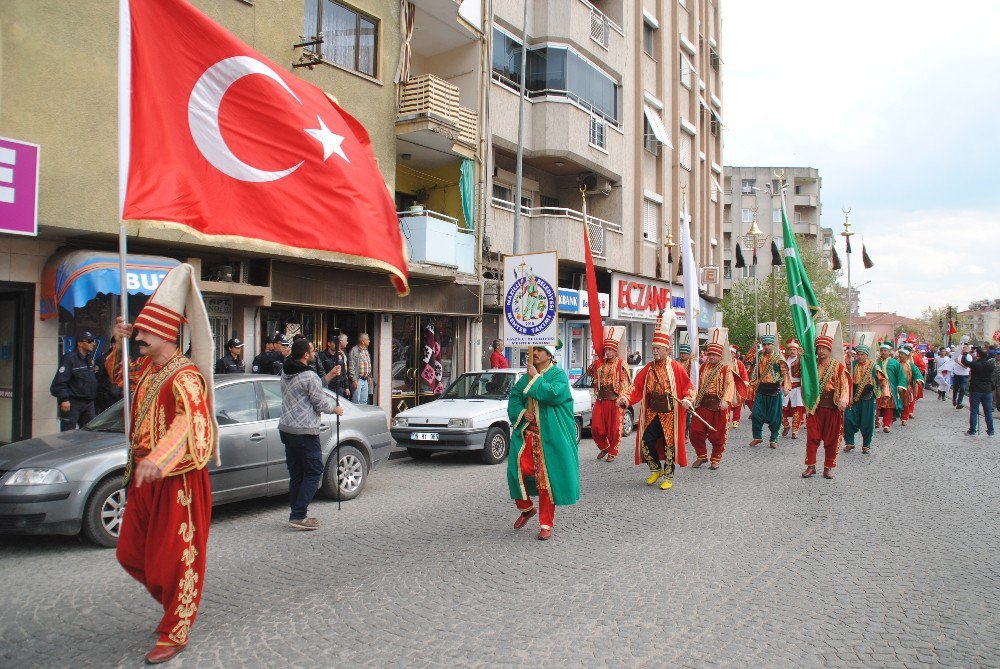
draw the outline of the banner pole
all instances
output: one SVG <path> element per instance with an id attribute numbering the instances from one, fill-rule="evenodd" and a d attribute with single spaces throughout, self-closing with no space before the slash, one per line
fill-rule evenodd
<path id="1" fill-rule="evenodd" d="M 131 86 L 131 25 L 129 0 L 119 0 L 118 87 L 118 157 L 119 233 L 120 309 L 123 320 L 128 323 L 127 260 L 127 233 L 124 218 L 124 207 L 127 185 L 130 156 Z M 129 371 L 130 359 L 128 337 L 121 341 L 124 424 L 125 434 L 128 440 L 130 434 L 130 386 Z"/>

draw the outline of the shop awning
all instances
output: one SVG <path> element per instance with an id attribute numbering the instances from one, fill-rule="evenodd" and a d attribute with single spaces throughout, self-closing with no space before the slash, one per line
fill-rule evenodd
<path id="1" fill-rule="evenodd" d="M 78 250 L 58 253 L 48 260 L 42 274 L 41 319 L 45 320 L 58 317 L 60 307 L 72 314 L 100 294 L 120 295 L 120 262 L 118 253 Z M 169 270 L 180 264 L 177 260 L 164 257 L 129 254 L 126 268 L 127 290 L 130 295 L 151 295 Z"/>

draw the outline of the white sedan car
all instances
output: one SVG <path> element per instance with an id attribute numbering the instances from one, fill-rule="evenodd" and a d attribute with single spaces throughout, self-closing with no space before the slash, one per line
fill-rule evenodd
<path id="1" fill-rule="evenodd" d="M 406 449 L 412 458 L 426 458 L 438 451 L 456 451 L 481 450 L 483 463 L 498 464 L 505 459 L 509 451 L 510 425 L 507 412 L 508 395 L 517 381 L 526 371 L 522 369 L 498 369 L 468 372 L 459 377 L 437 400 L 408 409 L 396 415 L 392 422 L 391 433 L 395 441 Z M 572 388 L 578 442 L 585 427 L 589 427 L 592 413 L 593 401 L 589 391 Z"/>

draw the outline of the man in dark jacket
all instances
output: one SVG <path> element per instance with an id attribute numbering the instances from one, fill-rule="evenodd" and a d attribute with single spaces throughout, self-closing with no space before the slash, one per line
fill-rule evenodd
<path id="1" fill-rule="evenodd" d="M 994 436 L 992 378 L 995 366 L 994 361 L 990 359 L 983 348 L 976 346 L 971 353 L 966 353 L 959 356 L 959 363 L 970 370 L 969 383 L 969 394 L 970 424 L 967 434 L 971 436 L 977 433 L 979 416 L 981 411 L 985 419 L 988 436 Z"/>
<path id="2" fill-rule="evenodd" d="M 328 384 L 329 389 L 343 397 L 349 398 L 351 394 L 350 381 L 346 351 L 347 337 L 343 334 L 337 335 L 332 333 L 327 336 L 327 348 L 319 354 L 318 358 L 322 367 L 324 374 L 328 373 L 336 366 L 340 366 L 340 373 L 332 377 Z"/>
<path id="3" fill-rule="evenodd" d="M 227 354 L 220 358 L 217 362 L 214 370 L 216 375 L 225 374 L 242 374 L 246 371 L 242 355 L 244 345 L 239 338 L 233 337 L 226 343 Z"/>
<path id="4" fill-rule="evenodd" d="M 283 357 L 279 347 L 284 339 L 283 335 L 277 333 L 265 342 L 265 350 L 253 360 L 251 371 L 256 374 L 263 374 L 280 375 Z"/>
<path id="5" fill-rule="evenodd" d="M 64 355 L 49 390 L 59 400 L 60 431 L 68 431 L 82 427 L 95 417 L 95 400 L 98 388 L 98 381 L 92 355 L 96 348 L 95 337 L 91 332 L 85 331 L 78 334 L 75 349 Z"/>

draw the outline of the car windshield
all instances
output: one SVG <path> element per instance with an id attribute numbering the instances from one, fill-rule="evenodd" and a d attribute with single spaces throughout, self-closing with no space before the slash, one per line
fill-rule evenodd
<path id="1" fill-rule="evenodd" d="M 123 402 L 120 400 L 97 416 L 83 428 L 92 431 L 124 433 Z"/>
<path id="2" fill-rule="evenodd" d="M 446 399 L 496 399 L 501 400 L 507 398 L 517 379 L 516 374 L 506 373 L 480 372 L 482 373 L 467 373 L 458 378 L 448 389 L 442 397 Z"/>

